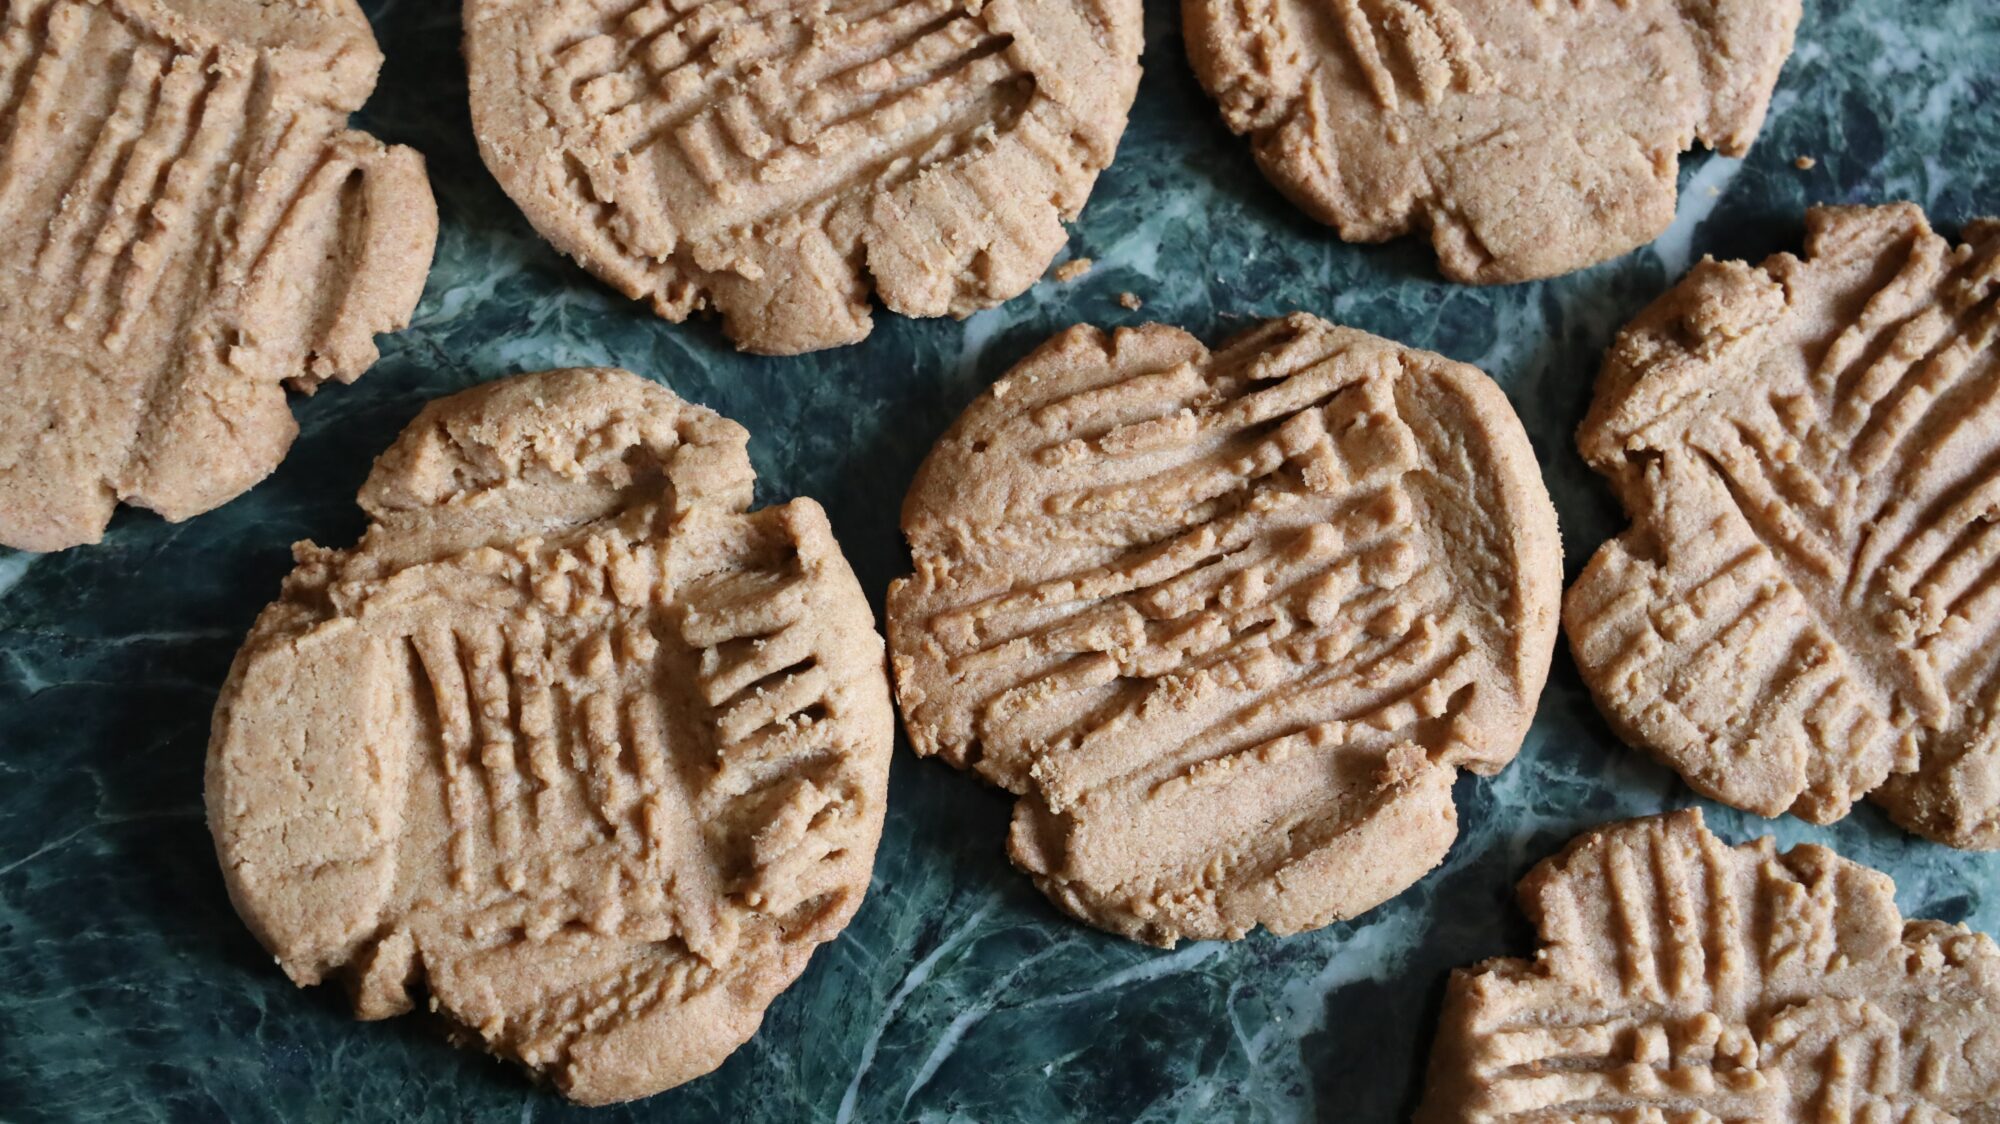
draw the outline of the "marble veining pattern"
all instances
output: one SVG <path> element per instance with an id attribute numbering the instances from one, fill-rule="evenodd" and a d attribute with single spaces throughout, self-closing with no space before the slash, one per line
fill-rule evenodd
<path id="1" fill-rule="evenodd" d="M 1562 653 L 1521 758 L 1497 778 L 1460 780 L 1461 837 L 1443 866 L 1390 905 L 1308 936 L 1148 950 L 1062 920 L 1002 857 L 1007 797 L 899 749 L 873 892 L 854 924 L 772 1008 L 761 1033 L 715 1074 L 648 1102 L 585 1114 L 482 1055 L 453 1049 L 416 1017 L 357 1025 L 335 988 L 296 992 L 232 914 L 201 819 L 201 767 L 214 695 L 237 643 L 288 567 L 292 540 L 351 543 L 363 522 L 351 499 L 377 453 L 429 398 L 514 371 L 573 364 L 623 364 L 747 424 L 764 500 L 819 497 L 873 597 L 907 564 L 895 524 L 897 502 L 925 449 L 967 401 L 1040 340 L 1068 323 L 1174 322 L 1216 341 L 1252 319 L 1299 308 L 1478 364 L 1497 377 L 1525 418 L 1562 518 L 1570 575 L 1623 519 L 1570 444 L 1602 352 L 1618 326 L 1702 254 L 1755 259 L 1799 244 L 1805 204 L 1917 199 L 1946 231 L 2000 204 L 2000 6 L 1989 0 L 1812 0 L 1760 141 L 1745 161 L 1687 157 L 1679 221 L 1656 245 L 1565 279 L 1490 290 L 1441 283 L 1422 246 L 1347 247 L 1270 190 L 1197 88 L 1182 57 L 1176 5 L 1148 0 L 1146 74 L 1120 155 L 1075 228 L 1069 251 L 1096 267 L 961 323 L 883 317 L 865 345 L 791 360 L 737 356 L 712 325 L 660 323 L 564 262 L 536 238 L 479 165 L 469 131 L 454 5 L 446 0 L 368 2 L 389 63 L 361 126 L 428 155 L 444 223 L 436 264 L 415 321 L 360 383 L 296 402 L 303 435 L 279 473 L 227 507 L 179 526 L 125 511 L 100 546 L 44 557 L 0 551 L 0 1120 L 242 1120 L 1391 1121 L 1413 1109 L 1448 968 L 1530 948 L 1511 885 L 1528 866 L 1589 824 L 1694 803 L 1686 787 L 1611 738 Z M 1899 832 L 1871 808 L 1830 829 L 1708 808 L 1724 836 L 1816 840 L 1896 875 L 1904 911 L 2000 930 L 2000 856 L 1958 854 Z"/>

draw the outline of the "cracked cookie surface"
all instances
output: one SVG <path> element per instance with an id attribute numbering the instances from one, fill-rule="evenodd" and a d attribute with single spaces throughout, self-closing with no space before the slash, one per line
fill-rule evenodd
<path id="1" fill-rule="evenodd" d="M 1667 762 L 1702 793 L 1748 811 L 1831 822 L 1869 795 L 1909 830 L 1960 847 L 2000 847 L 2000 543 L 2000 223 L 1973 221 L 1958 246 L 1932 231 L 1918 207 L 1903 204 L 1809 211 L 1805 258 L 1780 253 L 1760 264 L 1705 261 L 1625 328 L 1609 353 L 1577 442 L 1586 460 L 1613 483 L 1633 527 L 1600 548 L 1566 598 L 1564 627 L 1585 682 L 1620 736 Z"/>
<path id="2" fill-rule="evenodd" d="M 1801 13 L 1799 0 L 1622 0 L 1616 3 L 1567 0 L 1183 0 L 1189 59 L 1234 132 L 1249 135 L 1260 169 L 1297 205 L 1350 241 L 1375 242 L 1427 230 L 1444 275 L 1459 282 L 1499 283 L 1559 275 L 1624 253 L 1656 238 L 1673 220 L 1679 154 L 1699 139 L 1723 155 L 1742 155 L 1759 129 Z"/>
<path id="3" fill-rule="evenodd" d="M 749 512 L 753 477 L 743 428 L 625 371 L 551 371 L 491 383 L 430 404 L 381 458 L 359 496 L 372 524 L 354 549 L 295 548 L 300 563 L 244 643 L 218 702 L 206 773 L 209 819 L 231 896 L 243 918 L 298 984 L 343 979 L 362 1018 L 394 1016 L 426 992 L 433 1009 L 586 1104 L 643 1097 L 708 1072 L 755 1032 L 767 1004 L 800 974 L 814 948 L 842 930 L 865 894 L 882 823 L 893 722 L 881 644 L 868 606 L 817 505 L 807 499 Z"/>
<path id="4" fill-rule="evenodd" d="M 1476 369 L 1301 314 L 1263 324 L 1214 353 L 1178 328 L 1070 329 L 1043 345 L 967 409 L 926 460 L 902 510 L 916 573 L 892 585 L 888 602 L 892 664 L 904 720 L 917 753 L 939 756 L 1017 794 L 1009 854 L 1061 908 L 1090 923 L 1148 943 L 1242 936 L 1257 925 L 1291 933 L 1355 915 L 1398 893 L 1440 861 L 1457 832 L 1451 785 L 1461 768 L 1492 774 L 1518 752 L 1550 661 L 1561 584 L 1555 516 L 1521 425 L 1498 388 Z"/>
<path id="5" fill-rule="evenodd" d="M 1067 239 L 1062 222 L 1077 217 L 1099 173 L 1111 163 L 1138 83 L 1140 0 L 819 0 L 605 3 L 600 0 L 468 0 L 464 15 L 474 123 L 485 162 L 537 229 L 563 253 L 670 321 L 712 307 L 739 348 L 790 355 L 859 341 L 871 331 L 870 292 L 892 310 L 910 316 L 962 316 L 1016 296 L 1038 279 Z"/>
<path id="6" fill-rule="evenodd" d="M 352 382 L 376 360 L 373 334 L 405 326 L 421 293 L 438 227 L 421 156 L 345 127 L 373 88 L 381 58 L 368 24 L 352 0 L 270 4 L 244 0 L 17 0 L 0 12 L 0 334 L 8 353 L 0 385 L 0 544 L 44 552 L 98 541 L 119 502 L 144 506 L 176 522 L 216 507 L 251 487 L 277 467 L 297 433 L 283 386 L 309 392 L 327 380 Z"/>
<path id="7" fill-rule="evenodd" d="M 1779 854 L 1769 838 L 1731 848 L 1708 831 L 1698 810 L 1599 827 L 1534 869 L 1520 885 L 1521 903 L 1542 940 L 1534 960 L 1498 959 L 1455 972 L 1448 987 L 1419 1124 L 1516 1120 L 1816 1123 L 1827 1121 L 1989 1121 L 2000 1106 L 2000 946 L 1963 926 L 1901 918 L 1889 877 L 1813 844 Z"/>

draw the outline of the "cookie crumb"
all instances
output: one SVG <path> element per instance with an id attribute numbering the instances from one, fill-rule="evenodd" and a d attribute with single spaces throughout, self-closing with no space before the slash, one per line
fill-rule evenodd
<path id="1" fill-rule="evenodd" d="M 1054 272 L 1054 276 L 1058 281 L 1066 283 L 1073 281 L 1087 273 L 1092 267 L 1094 263 L 1092 259 L 1084 257 L 1070 259 L 1057 267 Z"/>
<path id="2" fill-rule="evenodd" d="M 1794 161 L 1794 167 L 1802 171 L 1811 170 L 1816 166 L 1817 162 L 1815 158 L 1809 155 L 1801 154 Z"/>
<path id="3" fill-rule="evenodd" d="M 1137 311 L 1143 307 L 1143 300 L 1129 290 L 1120 293 L 1116 299 L 1119 304 L 1128 310 Z"/>

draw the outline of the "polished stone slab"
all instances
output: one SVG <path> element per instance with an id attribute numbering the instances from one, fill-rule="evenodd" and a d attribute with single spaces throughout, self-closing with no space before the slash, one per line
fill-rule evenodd
<path id="1" fill-rule="evenodd" d="M 1702 254 L 1753 258 L 1799 245 L 1805 204 L 1917 199 L 1944 229 L 2000 208 L 2000 12 L 1992 0 L 1812 0 L 1761 141 L 1746 161 L 1688 157 L 1679 221 L 1656 245 L 1569 278 L 1492 290 L 1441 283 L 1423 246 L 1348 247 L 1286 206 L 1223 127 L 1183 62 L 1175 5 L 1148 0 L 1146 72 L 1132 126 L 1070 243 L 1097 267 L 962 323 L 884 318 L 865 345 L 793 360 L 736 356 L 711 324 L 662 324 L 564 262 L 535 237 L 478 163 L 469 132 L 454 5 L 446 0 L 376 0 L 368 5 L 389 60 L 365 127 L 428 154 L 444 221 L 437 263 L 416 320 L 361 382 L 296 403 L 303 436 L 278 474 L 228 507 L 179 526 L 125 511 L 102 545 L 44 557 L 0 552 L 0 1120 L 813 1120 L 1398 1120 L 1413 1109 L 1444 976 L 1451 966 L 1530 948 L 1511 890 L 1521 872 L 1584 826 L 1694 802 L 1684 785 L 1612 739 L 1562 654 L 1521 759 L 1494 780 L 1461 780 L 1462 835 L 1446 864 L 1389 906 L 1311 935 L 1149 951 L 1063 920 L 1003 859 L 1006 798 L 899 749 L 875 890 L 852 927 L 772 1009 L 761 1034 L 715 1074 L 646 1103 L 584 1114 L 481 1055 L 452 1049 L 415 1018 L 355 1024 L 335 989 L 296 992 L 230 911 L 200 815 L 201 765 L 214 695 L 237 643 L 288 567 L 292 540 L 350 543 L 363 522 L 351 499 L 371 460 L 430 397 L 514 371 L 573 364 L 623 364 L 749 425 L 764 499 L 819 497 L 872 596 L 905 567 L 895 508 L 918 459 L 966 402 L 1041 339 L 1072 322 L 1173 321 L 1215 341 L 1251 319 L 1300 308 L 1478 364 L 1500 380 L 1527 421 L 1561 514 L 1571 574 L 1623 520 L 1570 444 L 1602 352 L 1619 325 Z M 1900 833 L 1869 808 L 1830 830 L 1708 809 L 1722 835 L 1822 841 L 1895 875 L 1905 911 L 2000 930 L 2000 857 L 1959 854 Z M 1127 289 L 1147 302 L 1133 313 L 1115 301 Z"/>

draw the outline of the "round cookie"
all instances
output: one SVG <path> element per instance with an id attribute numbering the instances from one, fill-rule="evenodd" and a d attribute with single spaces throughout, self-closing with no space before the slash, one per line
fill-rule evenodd
<path id="1" fill-rule="evenodd" d="M 467 0 L 464 11 L 473 121 L 483 158 L 505 190 L 558 250 L 671 321 L 712 306 L 739 348 L 788 355 L 859 341 L 871 331 L 870 292 L 905 316 L 962 316 L 1018 295 L 1039 278 L 1067 238 L 1061 222 L 1077 217 L 1099 173 L 1111 163 L 1136 89 L 1141 38 L 1140 0 L 881 0 L 604 4 L 576 0 Z"/>
<path id="2" fill-rule="evenodd" d="M 378 461 L 359 497 L 372 525 L 353 550 L 297 546 L 298 566 L 245 640 L 217 705 L 207 767 L 208 817 L 231 896 L 244 919 L 297 984 L 343 978 L 363 1019 L 402 1013 L 420 988 L 435 1010 L 585 1104 L 641 1097 L 707 1073 L 756 1031 L 766 1006 L 801 973 L 813 949 L 842 930 L 865 894 L 881 829 L 893 725 L 882 648 L 869 608 L 817 505 L 805 499 L 750 513 L 753 477 L 743 428 L 623 370 L 563 370 L 510 378 L 431 403 Z"/>
<path id="3" fill-rule="evenodd" d="M 1974 221 L 1957 247 L 1933 232 L 1915 205 L 1810 210 L 1805 260 L 1781 253 L 1760 264 L 1704 261 L 1627 327 L 1609 353 L 1577 442 L 1585 458 L 1612 481 L 1633 526 L 1599 550 L 1566 598 L 1565 627 L 1583 677 L 1619 736 L 1664 760 L 1705 795 L 1752 812 L 1833 822 L 1869 793 L 1907 828 L 1956 847 L 2000 847 L 2000 735 L 1991 718 L 2000 699 L 2000 527 L 2000 297 L 2000 221 Z"/>
<path id="4" fill-rule="evenodd" d="M 1451 786 L 1460 768 L 1493 774 L 1519 751 L 1551 659 L 1560 591 L 1560 554 L 1554 512 L 1523 429 L 1498 387 L 1473 368 L 1298 313 L 1257 327 L 1213 354 L 1186 332 L 1157 324 L 1110 334 L 1082 325 L 1052 338 L 970 406 L 925 461 L 902 510 L 916 573 L 893 584 L 887 601 L 892 667 L 905 724 L 918 754 L 939 756 L 1017 794 L 1009 854 L 1059 906 L 1085 921 L 1147 943 L 1242 936 L 1259 924 L 1286 934 L 1355 915 L 1398 893 L 1442 860 L 1457 830 Z"/>
<path id="5" fill-rule="evenodd" d="M 1617 256 L 1656 238 L 1673 220 L 1679 154 L 1698 138 L 1724 155 L 1742 155 L 1758 131 L 1801 13 L 1799 0 L 1623 0 L 1614 4 L 1511 0 L 1182 0 L 1190 62 L 1234 132 L 1250 135 L 1259 167 L 1294 203 L 1350 241 L 1380 242 L 1418 229 L 1428 231 L 1444 275 L 1459 282 L 1498 283 L 1554 276 Z"/>
<path id="6" fill-rule="evenodd" d="M 36 0 L 5 5 L 0 19 L 0 335 L 7 352 L 0 377 L 0 545 L 45 552 L 98 541 L 119 502 L 147 507 L 176 522 L 230 501 L 276 468 L 297 433 L 283 385 L 308 392 L 327 380 L 353 381 L 376 360 L 373 335 L 405 325 L 420 295 L 437 233 L 437 216 L 420 155 L 345 127 L 372 90 L 381 60 L 368 23 L 352 0 L 276 4 L 247 0 Z"/>
<path id="7" fill-rule="evenodd" d="M 1522 1121 L 1755 1121 L 1761 1124 L 1822 1124 L 1827 1121 L 1993 1121 L 2000 1106 L 2000 945 L 1960 925 L 1901 918 L 1889 877 L 1812 844 L 1779 854 L 1769 838 L 1731 848 L 1707 830 L 1698 809 L 1599 827 L 1535 868 L 1520 884 L 1520 900 L 1542 942 L 1533 960 L 1499 959 L 1456 971 L 1449 982 L 1419 1124 L 1480 1124 Z"/>

